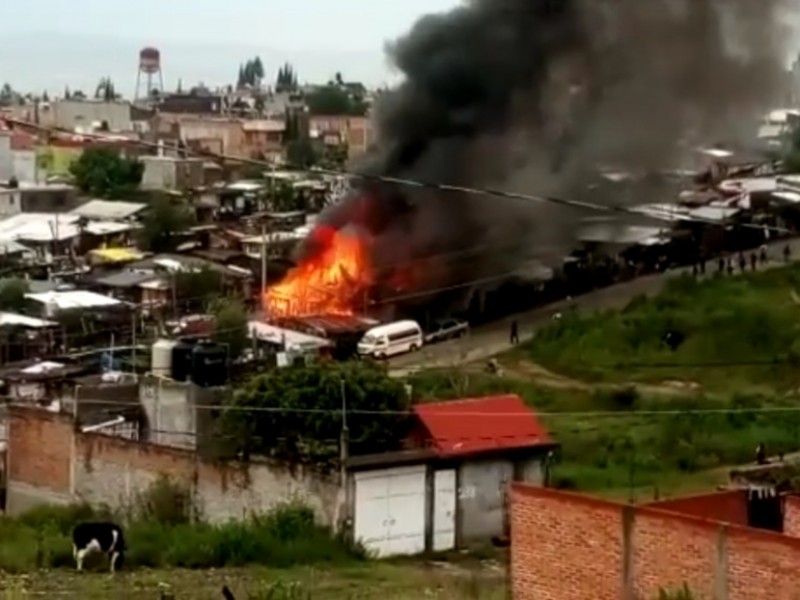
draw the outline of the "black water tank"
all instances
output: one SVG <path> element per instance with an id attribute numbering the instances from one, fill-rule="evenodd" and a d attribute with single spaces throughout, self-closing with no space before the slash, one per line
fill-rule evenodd
<path id="1" fill-rule="evenodd" d="M 172 350 L 172 355 L 171 378 L 176 381 L 183 382 L 187 381 L 192 372 L 192 353 L 196 345 L 196 340 L 189 338 L 182 338 L 175 346 Z"/>
<path id="2" fill-rule="evenodd" d="M 226 347 L 212 342 L 205 341 L 196 345 L 192 353 L 192 368 L 191 377 L 193 382 L 197 385 L 203 387 L 214 387 L 226 385 L 228 378 L 227 357 L 228 353 Z"/>

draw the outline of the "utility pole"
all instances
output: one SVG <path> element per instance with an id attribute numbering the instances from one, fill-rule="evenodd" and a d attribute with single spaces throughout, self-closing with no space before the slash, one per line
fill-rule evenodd
<path id="1" fill-rule="evenodd" d="M 349 507 L 352 507 L 351 488 L 347 481 L 347 464 L 349 456 L 349 433 L 347 423 L 347 407 L 345 381 L 342 377 L 340 381 L 342 405 L 342 425 L 340 441 L 340 485 L 345 491 L 345 512 L 343 522 L 339 524 L 343 533 L 348 533 L 352 523 L 352 514 Z"/>
<path id="2" fill-rule="evenodd" d="M 134 307 L 132 311 L 131 318 L 132 331 L 131 336 L 131 365 L 132 373 L 136 376 L 136 353 L 137 333 L 136 329 L 137 325 L 136 314 L 136 307 Z"/>
<path id="3" fill-rule="evenodd" d="M 266 225 L 262 224 L 261 231 L 261 292 L 262 304 L 266 317 L 267 308 L 268 308 L 267 304 L 264 300 L 267 288 L 268 262 L 268 238 Z"/>

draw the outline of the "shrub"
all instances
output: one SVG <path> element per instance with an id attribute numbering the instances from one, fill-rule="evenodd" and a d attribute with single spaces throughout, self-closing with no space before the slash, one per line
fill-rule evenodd
<path id="1" fill-rule="evenodd" d="M 147 522 L 152 522 L 167 526 L 173 526 L 190 522 L 197 516 L 192 500 L 190 491 L 187 487 L 174 482 L 168 477 L 162 474 L 145 492 L 141 493 L 137 499 L 135 515 L 136 519 Z"/>
<path id="2" fill-rule="evenodd" d="M 125 563 L 131 567 L 176 567 L 198 569 L 261 564 L 276 568 L 319 563 L 344 563 L 365 557 L 360 548 L 350 546 L 334 535 L 329 529 L 316 523 L 312 511 L 304 505 L 294 503 L 281 505 L 266 513 L 241 521 L 212 524 L 200 521 L 189 522 L 175 518 L 181 511 L 171 512 L 156 502 L 139 512 L 141 516 L 130 521 L 126 528 L 128 550 Z M 109 517 L 84 505 L 61 507 L 38 507 L 16 518 L 0 518 L 0 571 L 25 572 L 40 568 L 54 568 L 73 565 L 70 531 L 79 521 Z M 166 499 L 168 485 L 162 482 L 157 486 Z"/>

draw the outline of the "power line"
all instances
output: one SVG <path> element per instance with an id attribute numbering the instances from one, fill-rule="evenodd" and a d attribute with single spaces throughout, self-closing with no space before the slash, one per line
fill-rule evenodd
<path id="1" fill-rule="evenodd" d="M 451 184 L 433 183 L 410 179 L 384 175 L 376 175 L 342 169 L 315 167 L 314 171 L 322 174 L 336 176 L 345 176 L 373 182 L 446 192 L 452 192 L 475 196 L 491 196 L 528 202 L 545 202 L 580 209 L 630 215 L 640 219 L 647 218 L 672 223 L 676 220 L 652 214 L 644 214 L 631 208 L 603 205 L 590 202 L 566 199 L 552 196 L 540 196 L 489 188 L 477 188 Z M 181 148 L 179 152 L 197 157 L 231 161 L 274 169 L 274 164 L 267 161 L 228 155 L 222 153 L 202 152 Z M 80 136 L 101 141 L 121 141 L 150 148 L 163 149 L 160 144 L 137 139 L 123 138 L 93 133 L 82 133 Z M 75 132 L 56 127 L 48 127 L 8 117 L 1 118 L 8 123 L 34 129 L 41 132 L 76 136 Z M 741 227 L 792 234 L 792 230 L 775 226 L 741 223 Z M 719 226 L 721 222 L 696 216 L 683 215 L 685 220 Z M 288 169 L 306 170 L 292 165 L 286 165 Z"/>
<path id="2" fill-rule="evenodd" d="M 521 412 L 497 412 L 448 410 L 443 416 L 452 417 L 492 418 L 522 418 L 534 416 L 538 417 L 575 419 L 628 418 L 690 416 L 741 414 L 791 414 L 800 413 L 800 406 L 747 407 L 695 408 L 644 410 L 565 411 L 539 411 L 533 408 L 529 411 Z M 196 404 L 194 409 L 223 412 L 232 412 L 278 414 L 327 414 L 342 415 L 342 409 L 312 408 L 297 408 L 262 406 L 247 406 L 223 404 Z M 413 410 L 381 410 L 355 409 L 347 407 L 347 415 L 380 416 L 414 416 L 418 414 Z M 133 401 L 121 401 L 78 398 L 78 405 L 117 407 L 144 407 L 142 403 Z M 31 408 L 30 405 L 8 402 L 11 407 Z M 426 406 L 422 402 L 419 406 Z"/>

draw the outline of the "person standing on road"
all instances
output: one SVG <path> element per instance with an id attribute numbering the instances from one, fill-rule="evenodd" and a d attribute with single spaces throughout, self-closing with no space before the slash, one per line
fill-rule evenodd
<path id="1" fill-rule="evenodd" d="M 762 265 L 763 266 L 767 264 L 768 258 L 768 250 L 766 245 L 762 244 L 760 248 L 759 255 L 760 261 Z"/>
<path id="2" fill-rule="evenodd" d="M 791 257 L 791 249 L 789 244 L 787 243 L 784 247 L 783 251 L 784 261 L 788 263 Z"/>
<path id="3" fill-rule="evenodd" d="M 513 346 L 519 344 L 518 325 L 517 320 L 512 320 L 510 328 L 510 342 Z"/>
<path id="4" fill-rule="evenodd" d="M 758 258 L 755 252 L 750 253 L 750 260 L 751 270 L 755 272 L 757 270 Z"/>
<path id="5" fill-rule="evenodd" d="M 724 274 L 725 268 L 725 259 L 721 256 L 718 260 L 718 272 L 720 275 Z"/>
<path id="6" fill-rule="evenodd" d="M 738 263 L 740 271 L 743 275 L 745 272 L 747 263 L 744 255 L 741 251 L 738 256 Z"/>

